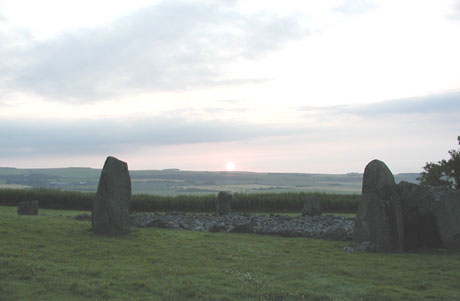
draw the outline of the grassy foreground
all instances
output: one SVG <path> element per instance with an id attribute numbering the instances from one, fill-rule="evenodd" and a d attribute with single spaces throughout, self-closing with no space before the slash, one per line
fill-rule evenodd
<path id="1" fill-rule="evenodd" d="M 0 300 L 101 300 L 105 299 L 134 300 L 178 300 L 187 298 L 221 300 L 245 299 L 280 300 L 300 299 L 335 300 L 414 299 L 460 299 L 460 253 L 442 250 L 405 254 L 345 253 L 342 248 L 350 243 L 298 238 L 287 238 L 246 234 L 210 233 L 156 229 L 135 229 L 128 235 L 120 237 L 96 237 L 89 231 L 91 223 L 77 221 L 69 217 L 79 213 L 74 211 L 40 210 L 47 216 L 16 216 L 16 207 L 0 207 Z"/>

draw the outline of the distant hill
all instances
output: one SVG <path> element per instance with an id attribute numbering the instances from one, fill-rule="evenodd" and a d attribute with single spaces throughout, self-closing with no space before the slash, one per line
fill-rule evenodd
<path id="1" fill-rule="evenodd" d="M 184 171 L 177 169 L 166 169 L 164 170 L 134 170 L 130 171 L 132 182 L 133 193 L 144 193 L 166 195 L 193 194 L 209 194 L 224 190 L 228 191 L 253 193 L 260 192 L 317 191 L 335 193 L 360 193 L 363 175 L 359 173 L 337 174 L 280 173 L 237 172 Z M 96 191 L 101 170 L 99 169 L 71 167 L 71 168 L 31 169 L 0 168 L 0 188 L 49 188 L 65 190 L 86 191 Z M 420 175 L 416 173 L 403 173 L 395 175 L 396 182 L 405 181 L 418 183 L 416 178 Z"/>

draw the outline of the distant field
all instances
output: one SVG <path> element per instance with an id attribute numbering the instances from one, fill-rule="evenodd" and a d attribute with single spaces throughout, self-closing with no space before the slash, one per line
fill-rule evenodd
<path id="1" fill-rule="evenodd" d="M 74 211 L 39 210 L 45 216 L 17 216 L 15 207 L 0 207 L 0 297 L 1 301 L 20 300 L 241 300 L 392 300 L 459 300 L 460 256 L 459 251 L 434 250 L 415 253 L 384 254 L 355 252 L 350 254 L 342 249 L 351 243 L 301 238 L 290 238 L 244 234 L 194 232 L 182 230 L 168 230 L 155 228 L 141 229 L 133 228 L 129 234 L 121 237 L 103 237 L 92 235 L 90 222 L 75 221 L 72 217 L 80 212 Z"/>
<path id="2" fill-rule="evenodd" d="M 32 188 L 32 186 L 17 184 L 0 184 L 0 189 L 27 189 Z"/>
<path id="3" fill-rule="evenodd" d="M 266 193 L 299 192 L 361 193 L 362 174 L 355 173 L 341 174 L 276 173 L 232 172 L 213 172 L 183 171 L 175 169 L 168 170 L 136 170 L 130 171 L 133 192 L 160 195 L 199 195 L 213 193 L 224 190 L 234 192 L 255 193 L 268 192 Z M 88 168 L 31 169 L 0 168 L 0 185 L 19 185 L 26 187 L 58 189 L 72 191 L 87 191 L 92 192 L 96 191 L 101 170 Z M 411 182 L 417 182 L 418 174 L 400 174 L 395 176 L 397 181 L 405 180 Z"/>

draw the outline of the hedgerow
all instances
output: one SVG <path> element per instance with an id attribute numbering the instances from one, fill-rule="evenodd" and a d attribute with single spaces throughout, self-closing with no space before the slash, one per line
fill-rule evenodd
<path id="1" fill-rule="evenodd" d="M 284 193 L 234 193 L 231 205 L 233 211 L 248 212 L 300 212 L 306 198 L 313 196 L 320 200 L 324 212 L 335 212 L 352 213 L 356 212 L 359 203 L 360 195 L 356 194 L 337 194 L 313 192 L 288 192 Z M 95 192 L 62 191 L 49 189 L 33 189 L 29 190 L 15 189 L 0 189 L 0 205 L 14 206 L 23 201 L 38 200 L 40 208 L 48 209 L 91 210 L 95 199 Z M 173 211 L 196 212 L 215 212 L 217 197 L 215 194 L 203 195 L 189 195 L 167 196 L 144 194 L 133 194 L 130 206 L 130 211 L 164 212 Z"/>

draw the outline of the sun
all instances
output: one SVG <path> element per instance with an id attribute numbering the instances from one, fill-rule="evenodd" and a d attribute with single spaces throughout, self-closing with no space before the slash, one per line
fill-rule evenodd
<path id="1" fill-rule="evenodd" d="M 234 162 L 232 161 L 228 161 L 226 164 L 226 169 L 229 171 L 233 171 L 236 167 Z"/>

